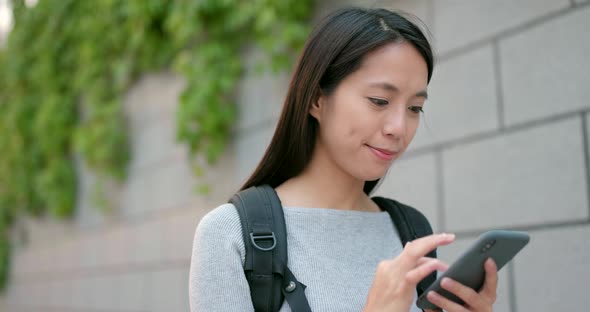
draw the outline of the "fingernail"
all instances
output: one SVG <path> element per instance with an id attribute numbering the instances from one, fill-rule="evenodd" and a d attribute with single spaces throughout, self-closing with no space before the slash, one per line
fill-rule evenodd
<path id="1" fill-rule="evenodd" d="M 491 265 L 494 267 L 496 267 L 496 263 L 495 262 L 493 259 L 494 258 L 488 258 L 487 260 L 490 264 Z"/>
<path id="2" fill-rule="evenodd" d="M 454 282 L 454 281 L 449 278 L 446 278 L 446 277 L 442 279 L 441 284 L 444 288 L 451 287 L 453 286 Z"/>
<path id="3" fill-rule="evenodd" d="M 439 299 L 438 295 L 437 293 L 433 291 L 429 291 L 427 295 L 427 297 L 430 301 L 434 301 Z"/>

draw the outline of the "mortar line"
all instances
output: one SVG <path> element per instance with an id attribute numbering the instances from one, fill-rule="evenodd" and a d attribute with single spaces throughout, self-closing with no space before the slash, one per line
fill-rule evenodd
<path id="1" fill-rule="evenodd" d="M 501 132 L 505 127 L 505 119 L 504 96 L 502 84 L 501 58 L 499 43 L 497 39 L 493 39 L 492 44 L 493 65 L 494 71 L 496 88 L 495 88 L 497 99 L 498 126 Z"/>
<path id="2" fill-rule="evenodd" d="M 444 177 L 443 158 L 442 149 L 439 149 L 434 152 L 435 158 L 436 186 L 438 209 L 437 207 L 438 212 L 437 225 L 441 232 L 447 231 L 446 218 L 446 212 L 445 199 L 444 190 L 445 192 L 444 183 Z"/>
<path id="3" fill-rule="evenodd" d="M 97 276 L 115 276 L 124 273 L 156 272 L 169 270 L 188 269 L 190 266 L 190 259 L 184 260 L 168 260 L 155 263 L 137 264 L 128 263 L 115 265 L 106 265 L 101 267 L 91 268 L 82 268 L 70 270 L 56 271 L 43 271 L 23 273 L 16 276 L 15 282 L 18 284 L 41 283 L 49 283 L 53 281 L 62 281 L 89 278 Z"/>
<path id="4" fill-rule="evenodd" d="M 499 227 L 504 230 L 509 230 L 531 232 L 547 230 L 551 230 L 560 229 L 565 227 L 569 227 L 586 226 L 590 224 L 590 220 L 580 220 L 558 221 L 549 223 L 528 225 L 522 225 L 504 226 L 498 225 L 495 227 Z M 489 227 L 480 228 L 456 231 L 454 232 L 457 236 L 466 237 L 478 237 L 482 233 L 489 230 Z"/>
<path id="5" fill-rule="evenodd" d="M 431 0 L 426 4 L 426 10 L 425 17 L 427 25 L 428 31 L 429 40 L 431 41 L 435 40 L 434 34 L 435 32 L 435 11 L 434 2 L 435 1 Z M 435 62 L 437 61 L 436 58 L 438 56 L 435 56 Z"/>
<path id="6" fill-rule="evenodd" d="M 586 118 L 584 113 L 581 113 L 582 131 L 582 138 L 583 142 L 582 143 L 584 156 L 584 160 L 586 176 L 586 193 L 588 204 L 588 209 L 590 209 L 590 152 L 588 144 L 588 127 Z M 590 221 L 590 212 L 589 210 L 588 220 Z"/>
<path id="7" fill-rule="evenodd" d="M 508 298 L 510 309 L 513 312 L 517 312 L 516 292 L 515 273 L 515 269 L 513 261 L 510 261 L 507 266 L 508 272 L 507 271 L 508 279 L 508 294 L 509 298 Z"/>
<path id="8" fill-rule="evenodd" d="M 547 117 L 529 121 L 510 126 L 505 126 L 504 130 L 500 132 L 497 129 L 473 134 L 463 137 L 444 141 L 411 150 L 405 153 L 406 157 L 412 157 L 432 152 L 439 148 L 447 149 L 456 146 L 470 144 L 479 141 L 515 133 L 520 131 L 527 130 L 540 126 L 563 121 L 568 119 L 577 117 L 581 113 L 590 112 L 590 108 L 584 108 L 584 109 L 553 115 Z"/>
<path id="9" fill-rule="evenodd" d="M 440 54 L 439 60 L 447 60 L 465 54 L 489 44 L 494 39 L 498 40 L 508 38 L 526 31 L 546 22 L 550 22 L 571 12 L 589 4 L 588 2 L 574 7 L 568 6 L 553 12 L 548 13 L 542 16 L 537 17 L 515 26 L 481 38 L 457 47 Z"/>

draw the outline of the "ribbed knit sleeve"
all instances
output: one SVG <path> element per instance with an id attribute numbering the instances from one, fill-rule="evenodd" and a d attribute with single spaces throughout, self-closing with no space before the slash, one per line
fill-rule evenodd
<path id="1" fill-rule="evenodd" d="M 243 241 L 240 221 L 233 205 L 225 204 L 212 211 L 202 218 L 195 232 L 190 268 L 189 281 L 190 312 L 245 311 L 255 311 L 251 302 L 249 287 L 243 271 L 243 260 L 245 256 L 245 250 Z"/>

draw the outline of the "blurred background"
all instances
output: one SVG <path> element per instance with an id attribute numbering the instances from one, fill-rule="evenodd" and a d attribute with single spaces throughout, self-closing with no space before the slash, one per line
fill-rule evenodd
<path id="1" fill-rule="evenodd" d="M 483 231 L 494 229 L 528 230 L 532 242 L 500 272 L 499 296 L 494 310 L 511 312 L 583 310 L 590 302 L 586 292 L 590 276 L 589 131 L 590 91 L 588 84 L 590 45 L 590 0 L 540 0 L 274 1 L 146 1 L 0 0 L 0 271 L 1 280 L 0 311 L 188 311 L 188 273 L 194 231 L 201 217 L 233 195 L 256 165 L 274 130 L 297 54 L 311 26 L 331 10 L 348 5 L 390 8 L 419 16 L 430 32 L 437 60 L 420 129 L 409 151 L 393 166 L 377 194 L 392 197 L 421 209 L 437 230 L 458 233 L 458 242 L 439 251 L 442 258 L 450 262 Z"/>

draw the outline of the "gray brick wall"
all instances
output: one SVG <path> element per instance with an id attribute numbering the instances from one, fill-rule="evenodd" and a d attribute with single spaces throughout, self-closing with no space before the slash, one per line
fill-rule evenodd
<path id="1" fill-rule="evenodd" d="M 432 1 L 432 27 L 440 59 L 428 92 L 432 95 L 427 104 L 425 117 L 409 153 L 392 168 L 381 192 L 398 197 L 420 208 L 431 218 L 435 216 L 437 230 L 459 233 L 458 243 L 440 250 L 441 258 L 451 261 L 483 231 L 496 228 L 527 230 L 531 235 L 531 244 L 501 272 L 496 311 L 556 311 L 575 310 L 589 302 L 584 294 L 590 254 L 586 249 L 590 215 L 588 188 L 588 112 L 590 108 L 587 85 L 588 68 L 584 56 L 589 55 L 586 31 L 590 7 L 580 1 Z M 459 27 L 462 22 L 469 22 L 468 26 Z"/>
<path id="2" fill-rule="evenodd" d="M 478 1 L 453 0 L 449 1 L 432 1 L 434 8 L 434 22 L 433 26 L 438 50 L 442 53 L 479 43 L 504 34 L 522 26 L 540 21 L 544 18 L 562 10 L 569 8 L 570 4 L 569 0 L 502 0 L 490 1 L 482 0 Z"/>
<path id="3" fill-rule="evenodd" d="M 419 130 L 419 134 L 411 146 L 415 148 L 427 146 L 436 143 L 446 142 L 496 130 L 499 128 L 496 85 L 494 77 L 493 50 L 492 45 L 486 45 L 481 48 L 437 64 L 429 89 L 430 100 L 426 103 L 424 117 Z"/>
<path id="4" fill-rule="evenodd" d="M 587 87 L 587 76 L 590 69 L 590 63 L 583 61 L 590 53 L 590 42 L 583 30 L 590 26 L 590 8 L 582 7 L 572 12 L 559 16 L 537 26 L 512 35 L 500 40 L 501 76 L 505 99 L 504 108 L 506 124 L 509 125 L 549 118 L 556 115 L 565 114 L 580 111 L 588 108 L 589 104 L 590 91 Z"/>
<path id="5" fill-rule="evenodd" d="M 183 85 L 182 79 L 168 73 L 155 73 L 142 78 L 129 92 L 125 100 L 125 106 L 132 138 L 132 158 L 128 180 L 123 186 L 108 182 L 106 190 L 112 196 L 113 212 L 107 217 L 98 212 L 92 199 L 95 177 L 80 160 L 80 197 L 78 203 L 78 213 L 73 221 L 27 220 L 24 225 L 29 235 L 29 243 L 17 246 L 13 259 L 12 281 L 6 293 L 0 298 L 0 311 L 188 311 L 188 268 L 194 230 L 201 217 L 212 208 L 226 200 L 238 184 L 235 178 L 234 147 L 230 146 L 218 164 L 207 169 L 206 181 L 213 187 L 209 196 L 199 196 L 196 189 L 200 182 L 192 173 L 185 146 L 176 142 L 174 116 L 178 97 Z"/>
<path id="6" fill-rule="evenodd" d="M 585 29 L 590 26 L 589 0 L 448 0 L 378 1 L 352 0 L 342 1 L 319 1 L 314 20 L 334 8 L 345 5 L 378 6 L 403 10 L 421 17 L 432 33 L 438 61 L 429 90 L 430 96 L 418 133 L 407 154 L 393 165 L 376 194 L 394 197 L 420 209 L 430 218 L 436 231 L 452 231 L 458 234 L 457 243 L 439 250 L 441 258 L 450 263 L 483 231 L 495 228 L 528 230 L 532 238 L 530 245 L 501 271 L 495 311 L 513 312 L 579 310 L 589 303 L 584 292 L 590 275 L 587 237 L 590 231 L 589 178 L 590 150 L 590 102 L 586 76 L 590 69 L 585 57 L 590 54 L 590 43 Z M 290 77 L 288 73 L 256 75 L 254 68 L 261 54 L 251 49 L 243 54 L 247 64 L 247 73 L 238 89 L 240 118 L 236 126 L 234 141 L 218 164 L 208 169 L 206 179 L 214 191 L 206 197 L 194 192 L 200 181 L 191 174 L 185 146 L 174 141 L 174 113 L 183 82 L 179 77 L 166 73 L 151 74 L 141 79 L 129 92 L 125 102 L 132 140 L 133 157 L 128 181 L 123 185 L 109 183 L 106 188 L 113 200 L 114 213 L 107 217 L 97 213 L 91 198 L 95 178 L 82 161 L 77 162 L 81 178 L 78 216 L 72 221 L 24 220 L 22 226 L 27 230 L 29 243 L 15 246 L 11 285 L 0 299 L 0 311 L 188 311 L 187 278 L 193 232 L 196 225 L 204 214 L 224 201 L 247 177 L 259 160 L 273 133 Z"/>

